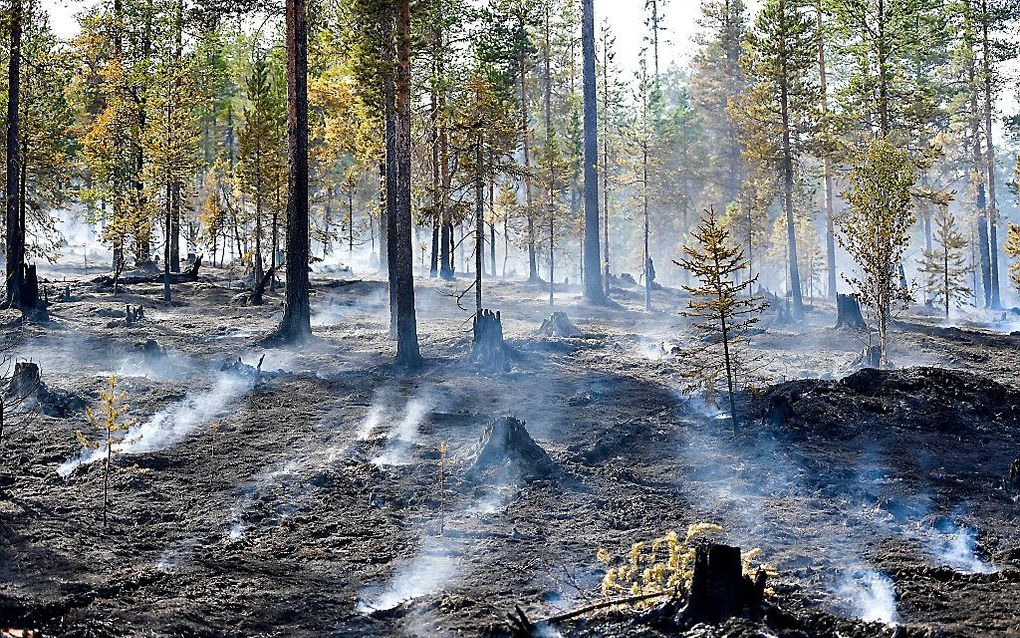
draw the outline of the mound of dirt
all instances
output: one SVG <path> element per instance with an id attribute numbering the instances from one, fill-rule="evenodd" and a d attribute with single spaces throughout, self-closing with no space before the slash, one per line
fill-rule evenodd
<path id="1" fill-rule="evenodd" d="M 966 372 L 938 368 L 921 367 L 892 371 L 888 370 L 864 369 L 837 381 L 815 380 L 797 380 L 774 386 L 757 401 L 751 412 L 771 425 L 784 427 L 792 431 L 807 430 L 848 438 L 880 427 L 956 434 L 1000 431 L 1004 427 L 1017 427 L 1020 423 L 1020 393 L 994 381 Z"/>
<path id="2" fill-rule="evenodd" d="M 560 476 L 563 472 L 543 448 L 530 436 L 523 421 L 508 416 L 498 418 L 486 426 L 478 445 L 473 462 L 465 476 L 470 480 L 478 482 L 528 482 Z"/>

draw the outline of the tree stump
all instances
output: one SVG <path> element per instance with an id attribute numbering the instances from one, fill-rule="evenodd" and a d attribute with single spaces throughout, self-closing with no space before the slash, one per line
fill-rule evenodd
<path id="1" fill-rule="evenodd" d="M 19 401 L 24 399 L 34 394 L 42 385 L 40 368 L 35 362 L 17 362 L 15 365 L 14 373 L 9 382 L 6 391 L 6 395 Z"/>
<path id="2" fill-rule="evenodd" d="M 756 614 L 764 596 L 765 574 L 760 569 L 754 580 L 743 574 L 740 548 L 718 544 L 707 544 L 696 548 L 695 561 L 690 593 L 686 607 L 679 613 L 685 624 L 691 625 L 700 623 L 719 624 L 732 617 L 750 617 Z"/>
<path id="3" fill-rule="evenodd" d="M 475 315 L 473 325 L 473 339 L 472 352 L 469 360 L 484 371 L 497 372 L 509 371 L 509 362 L 507 358 L 507 349 L 504 343 L 500 313 L 482 309 Z"/>
<path id="4" fill-rule="evenodd" d="M 881 356 L 881 350 L 880 346 L 875 345 L 866 347 L 859 357 L 856 363 L 858 367 L 877 369 L 882 369 Z"/>
<path id="5" fill-rule="evenodd" d="M 560 469 L 544 449 L 530 436 L 523 421 L 509 416 L 504 416 L 496 419 L 486 426 L 478 445 L 474 461 L 466 474 L 469 480 L 494 482 L 527 481 L 554 477 L 560 474 Z"/>
<path id="6" fill-rule="evenodd" d="M 163 347 L 161 347 L 155 339 L 147 339 L 141 347 L 143 358 L 147 363 L 154 363 L 163 359 L 165 355 L 165 351 Z"/>
<path id="7" fill-rule="evenodd" d="M 537 333 L 548 337 L 562 337 L 566 338 L 575 337 L 579 337 L 581 333 L 564 312 L 555 312 L 548 316 L 543 322 Z"/>
<path id="8" fill-rule="evenodd" d="M 854 330 L 867 331 L 868 327 L 864 319 L 862 314 L 858 297 L 854 295 L 837 294 L 837 322 L 834 328 L 848 328 Z"/>
<path id="9" fill-rule="evenodd" d="M 1010 485 L 1016 489 L 1020 489 L 1020 457 L 1017 457 L 1012 464 L 1009 470 L 1008 476 Z"/>

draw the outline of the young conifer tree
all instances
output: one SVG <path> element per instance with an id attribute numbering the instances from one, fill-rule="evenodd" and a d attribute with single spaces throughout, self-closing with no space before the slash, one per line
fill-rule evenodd
<path id="1" fill-rule="evenodd" d="M 117 375 L 110 375 L 106 388 L 100 392 L 100 405 L 98 413 L 93 412 L 91 408 L 86 408 L 86 416 L 90 426 L 97 432 L 97 438 L 91 439 L 80 431 L 76 433 L 77 438 L 84 447 L 92 449 L 104 448 L 105 456 L 103 463 L 104 480 L 103 485 L 103 503 L 102 514 L 104 527 L 107 523 L 109 483 L 113 448 L 123 442 L 125 432 L 136 422 L 126 417 L 129 406 L 124 402 L 128 393 L 117 391 Z"/>
<path id="2" fill-rule="evenodd" d="M 910 301 L 910 291 L 902 285 L 900 267 L 909 242 L 909 231 L 915 220 L 911 191 L 915 181 L 915 172 L 907 152 L 893 145 L 887 138 L 875 138 L 859 158 L 850 172 L 845 197 L 850 207 L 838 218 L 839 242 L 857 263 L 857 274 L 845 278 L 857 293 L 862 304 L 869 307 L 876 317 L 882 367 L 888 366 L 889 326 L 895 305 Z"/>
<path id="3" fill-rule="evenodd" d="M 737 374 L 743 366 L 739 351 L 748 341 L 748 330 L 759 321 L 759 316 L 766 306 L 762 298 L 750 293 L 758 277 L 745 278 L 741 283 L 736 283 L 739 273 L 747 269 L 742 250 L 731 241 L 728 232 L 713 209 L 708 209 L 692 235 L 698 244 L 683 247 L 684 257 L 675 262 L 696 277 L 698 284 L 683 287 L 692 297 L 682 315 L 695 319 L 694 328 L 705 337 L 703 346 L 699 346 L 689 353 L 693 365 L 689 374 L 711 393 L 722 379 L 720 372 L 724 372 L 732 423 L 735 432 L 738 428 L 734 394 Z M 719 369 L 720 348 L 724 367 Z"/>
<path id="4" fill-rule="evenodd" d="M 1020 225 L 1010 223 L 1008 227 L 1007 238 L 1004 248 L 1006 255 L 1015 260 L 1011 265 L 1009 273 L 1010 279 L 1016 289 L 1020 292 Z"/>
<path id="5" fill-rule="evenodd" d="M 931 250 L 924 250 L 919 271 L 924 275 L 925 288 L 934 293 L 943 302 L 945 317 L 949 316 L 951 302 L 958 307 L 962 307 L 971 296 L 971 291 L 967 284 L 967 280 L 970 269 L 966 253 L 970 239 L 958 231 L 955 216 L 943 205 L 936 218 L 936 231 L 933 236 L 934 244 Z"/>

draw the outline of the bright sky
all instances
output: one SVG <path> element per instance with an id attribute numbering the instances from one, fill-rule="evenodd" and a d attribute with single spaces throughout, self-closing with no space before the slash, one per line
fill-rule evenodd
<path id="1" fill-rule="evenodd" d="M 618 51 L 617 58 L 622 67 L 629 70 L 636 70 L 645 30 L 642 0 L 595 0 L 596 24 L 600 25 L 603 19 L 609 19 L 616 34 Z M 696 29 L 696 21 L 699 15 L 700 0 L 668 0 L 665 11 L 666 41 L 661 49 L 663 69 L 673 62 L 683 62 L 693 47 L 692 36 Z M 93 4 L 97 0 L 42 0 L 42 6 L 48 11 L 54 29 L 59 36 L 67 38 L 76 34 L 79 29 L 74 15 Z"/>

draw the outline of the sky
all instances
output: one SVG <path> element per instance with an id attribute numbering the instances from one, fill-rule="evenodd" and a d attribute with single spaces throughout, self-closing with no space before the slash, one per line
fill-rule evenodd
<path id="1" fill-rule="evenodd" d="M 617 60 L 625 76 L 636 74 L 645 34 L 643 0 L 594 0 L 596 15 L 596 29 L 605 20 L 609 21 L 616 36 Z M 666 0 L 664 12 L 665 41 L 660 42 L 661 68 L 666 69 L 673 63 L 685 67 L 695 49 L 694 36 L 700 16 L 700 0 Z M 42 0 L 43 7 L 48 11 L 54 29 L 59 36 L 66 38 L 74 36 L 79 30 L 75 15 L 97 0 Z M 1013 113 L 1020 109 L 1016 89 L 1007 89 L 1000 94 L 999 107 L 1002 113 Z M 1016 61 L 1006 65 L 1004 69 L 1009 76 L 1016 77 L 1020 69 L 1020 62 Z M 750 0 L 747 4 L 752 12 L 761 4 L 760 0 Z M 997 126 L 998 135 L 1002 135 L 1001 126 Z"/>
<path id="2" fill-rule="evenodd" d="M 645 31 L 643 5 L 643 0 L 595 0 L 596 24 L 600 25 L 604 19 L 609 20 L 617 39 L 617 59 L 623 69 L 636 73 Z M 660 44 L 661 65 L 664 69 L 672 63 L 684 64 L 693 49 L 693 36 L 700 11 L 700 0 L 668 0 L 665 11 L 666 42 Z M 42 5 L 48 12 L 54 29 L 59 36 L 66 38 L 74 36 L 79 29 L 74 15 L 95 2 L 95 0 L 42 0 Z"/>

